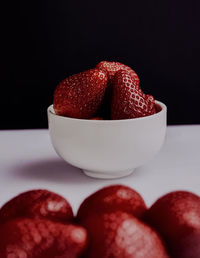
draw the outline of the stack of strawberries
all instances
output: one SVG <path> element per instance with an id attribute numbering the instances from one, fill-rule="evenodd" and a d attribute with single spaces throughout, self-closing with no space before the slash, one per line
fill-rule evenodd
<path id="1" fill-rule="evenodd" d="M 80 257 L 89 258 L 165 258 L 169 257 L 178 258 L 200 258 L 200 197 L 192 193 L 184 191 L 177 191 L 169 193 L 159 199 L 148 209 L 142 197 L 134 190 L 126 186 L 118 185 L 112 185 L 99 190 L 84 200 L 79 209 L 76 217 L 74 217 L 71 206 L 68 201 L 59 195 L 46 190 L 34 190 L 23 193 L 6 203 L 0 210 L 0 258 L 76 258 Z"/>
<path id="2" fill-rule="evenodd" d="M 68 77 L 58 84 L 54 94 L 54 109 L 56 114 L 69 117 L 83 119 L 127 119 L 147 116 L 156 113 L 156 107 L 154 97 L 143 93 L 140 87 L 140 81 L 136 72 L 129 67 L 119 62 L 112 62 L 102 61 L 94 68 Z"/>

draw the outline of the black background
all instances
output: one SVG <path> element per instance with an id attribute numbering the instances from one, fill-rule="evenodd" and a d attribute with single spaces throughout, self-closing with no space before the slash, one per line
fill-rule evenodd
<path id="1" fill-rule="evenodd" d="M 168 124 L 200 124 L 200 110 L 199 106 L 200 86 L 200 67 L 199 63 L 200 53 L 200 0 L 192 1 L 153 0 L 123 1 L 86 1 L 42 0 L 40 1 L 15 1 L 15 3 L 7 2 L 3 18 L 2 41 L 2 62 L 3 66 L 1 80 L 1 114 L 0 129 L 27 128 L 38 128 L 47 127 L 46 108 L 52 103 L 54 90 L 59 81 L 72 74 L 86 70 L 96 65 L 100 60 L 118 61 L 132 67 L 139 75 L 143 92 L 152 94 L 155 98 L 164 102 L 168 107 Z"/>

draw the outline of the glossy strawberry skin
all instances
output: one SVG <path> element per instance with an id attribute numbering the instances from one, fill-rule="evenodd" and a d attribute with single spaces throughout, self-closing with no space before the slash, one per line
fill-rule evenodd
<path id="1" fill-rule="evenodd" d="M 52 220 L 62 221 L 65 222 L 72 221 L 74 217 L 72 209 L 68 201 L 61 196 L 55 193 L 45 190 L 31 190 L 33 191 L 28 191 L 21 194 L 15 197 L 5 204 L 0 210 L 0 223 L 4 223 L 4 222 L 12 219 L 21 217 L 36 218 L 46 218 Z"/>
<path id="2" fill-rule="evenodd" d="M 84 220 L 88 215 L 89 217 L 92 213 L 96 213 L 98 214 L 108 212 L 123 211 L 131 214 L 137 217 L 141 217 L 144 213 L 146 211 L 146 207 L 145 203 L 143 199 L 137 192 L 130 188 L 126 186 L 120 185 L 111 185 L 113 186 L 108 186 L 101 189 L 94 193 L 84 200 L 80 207 L 78 211 L 77 218 L 80 221 Z"/>
<path id="3" fill-rule="evenodd" d="M 155 101 L 152 95 L 145 95 L 137 86 L 137 82 L 128 72 L 121 70 L 115 74 L 115 75 L 112 82 L 113 86 L 113 92 L 111 110 L 111 116 L 113 120 L 116 119 L 128 119 L 142 117 L 154 114 L 156 113 L 155 105 Z"/>
<path id="4" fill-rule="evenodd" d="M 73 118 L 85 119 L 92 118 L 96 113 L 101 104 L 105 91 L 107 84 L 107 75 L 103 72 L 97 69 L 90 69 L 92 70 L 85 71 L 78 74 L 75 74 L 67 78 L 58 84 L 54 94 L 54 109 L 57 115 L 67 116 Z"/>
<path id="5" fill-rule="evenodd" d="M 5 223 L 0 226 L 0 258 L 11 258 L 9 257 L 17 258 L 77 258 L 82 253 L 85 248 L 87 244 L 87 234 L 85 229 L 81 227 L 70 224 L 63 224 L 45 219 L 19 219 L 11 220 Z"/>
<path id="6" fill-rule="evenodd" d="M 139 82 L 140 84 L 139 78 L 135 71 L 130 68 L 130 67 L 123 64 L 119 62 L 115 62 L 101 61 L 102 62 L 98 63 L 96 67 L 101 70 L 107 73 L 108 78 L 110 82 L 112 81 L 117 71 L 122 70 L 126 71 L 127 72 L 135 79 L 137 87 L 139 87 Z"/>
<path id="7" fill-rule="evenodd" d="M 200 257 L 200 197 L 196 195 L 186 191 L 176 191 L 165 195 L 156 201 L 149 210 L 145 214 L 144 220 L 157 230 L 162 236 L 165 240 L 167 244 L 172 257 L 175 258 L 193 258 Z"/>
<path id="8" fill-rule="evenodd" d="M 148 226 L 129 214 L 119 211 L 116 212 L 112 213 L 97 214 L 89 216 L 82 221 L 82 225 L 87 229 L 90 238 L 90 242 L 87 251 L 86 249 L 85 257 L 90 258 L 139 258 L 143 257 L 148 258 L 168 258 L 165 248 L 159 236 Z"/>

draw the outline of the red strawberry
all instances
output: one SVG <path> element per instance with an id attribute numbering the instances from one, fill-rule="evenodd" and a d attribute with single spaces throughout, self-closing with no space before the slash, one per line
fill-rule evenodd
<path id="1" fill-rule="evenodd" d="M 90 120 L 103 120 L 103 118 L 101 117 L 92 117 L 94 118 L 90 118 Z"/>
<path id="2" fill-rule="evenodd" d="M 183 191 L 175 191 L 177 192 L 172 192 L 162 197 L 156 201 L 150 209 L 146 212 L 145 220 L 151 225 L 162 235 L 166 242 L 173 258 L 195 258 L 200 257 L 200 198 L 196 195 L 189 192 Z"/>
<path id="3" fill-rule="evenodd" d="M 25 192 L 12 199 L 3 206 L 0 210 L 0 224 L 11 219 L 21 217 L 42 218 L 46 218 L 48 219 L 61 221 L 65 222 L 73 220 L 73 214 L 72 209 L 68 201 L 59 195 L 49 191 L 45 190 L 34 190 Z"/>
<path id="4" fill-rule="evenodd" d="M 136 86 L 139 90 L 139 78 L 135 71 L 133 70 L 129 67 L 121 63 L 117 62 L 100 61 L 102 62 L 98 63 L 96 67 L 101 70 L 107 73 L 108 79 L 108 84 L 106 90 L 101 106 L 99 110 L 99 115 L 104 117 L 104 119 L 111 119 L 111 107 L 113 87 L 112 81 L 117 71 L 122 70 L 126 71 L 135 79 L 136 83 Z"/>
<path id="5" fill-rule="evenodd" d="M 84 201 L 81 205 L 78 211 L 77 217 L 79 221 L 84 220 L 86 217 L 91 215 L 91 213 L 96 213 L 98 214 L 108 212 L 123 211 L 131 214 L 137 217 L 141 217 L 144 213 L 146 210 L 146 206 L 143 199 L 137 192 L 130 188 L 126 186 L 120 185 L 114 185 L 112 186 L 104 187 L 88 197 Z"/>
<path id="6" fill-rule="evenodd" d="M 160 112 L 162 109 L 160 105 L 159 104 L 155 104 L 156 113 Z"/>
<path id="7" fill-rule="evenodd" d="M 81 227 L 70 224 L 67 225 L 56 222 L 54 222 L 44 219 L 26 219 L 17 219 L 7 222 L 0 227 L 0 257 L 3 258 L 77 258 L 82 253 L 86 246 L 87 242 L 87 234 L 85 229 Z"/>
<path id="8" fill-rule="evenodd" d="M 88 249 L 86 252 L 85 257 L 90 258 L 157 258 L 164 258 L 168 257 L 164 246 L 161 239 L 159 237 L 151 228 L 129 214 L 120 211 L 112 213 L 97 214 L 86 217 L 82 223 L 88 231 L 88 234 L 90 238 Z"/>
<path id="9" fill-rule="evenodd" d="M 93 117 L 97 111 L 100 105 L 103 98 L 107 83 L 107 77 L 105 73 L 97 69 L 92 69 L 87 71 L 79 73 L 80 74 L 75 74 L 67 78 L 58 84 L 54 94 L 54 108 L 55 112 L 59 115 L 66 116 L 74 118 L 80 118 L 85 119 Z"/>
<path id="10" fill-rule="evenodd" d="M 115 73 L 120 70 L 122 70 L 126 71 L 131 74 L 131 75 L 135 80 L 138 87 L 139 87 L 139 78 L 135 71 L 133 70 L 129 67 L 119 62 L 115 62 L 101 61 L 102 62 L 98 63 L 96 67 L 101 70 L 107 73 L 108 78 L 111 82 L 114 77 Z"/>
<path id="11" fill-rule="evenodd" d="M 115 74 L 112 84 L 113 82 L 113 91 L 112 104 L 111 111 L 112 119 L 127 119 L 141 117 L 151 115 L 155 113 L 156 112 L 155 107 L 155 101 L 153 97 L 149 95 L 145 95 L 141 90 L 137 88 L 137 82 L 128 72 L 121 70 Z"/>

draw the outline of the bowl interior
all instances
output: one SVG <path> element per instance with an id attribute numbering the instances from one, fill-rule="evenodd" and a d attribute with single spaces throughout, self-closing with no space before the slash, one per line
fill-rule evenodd
<path id="1" fill-rule="evenodd" d="M 64 119 L 73 120 L 82 121 L 90 123 L 121 123 L 131 121 L 135 121 L 145 119 L 150 119 L 156 116 L 158 116 L 162 115 L 163 112 L 166 112 L 167 108 L 165 104 L 161 102 L 156 100 L 156 108 L 157 112 L 155 114 L 148 116 L 136 118 L 128 119 L 110 120 L 100 120 L 82 119 L 72 118 L 64 116 L 57 115 L 55 112 L 54 107 L 53 109 L 53 104 L 48 107 L 48 112 L 52 114 L 53 115 L 60 117 Z"/>

